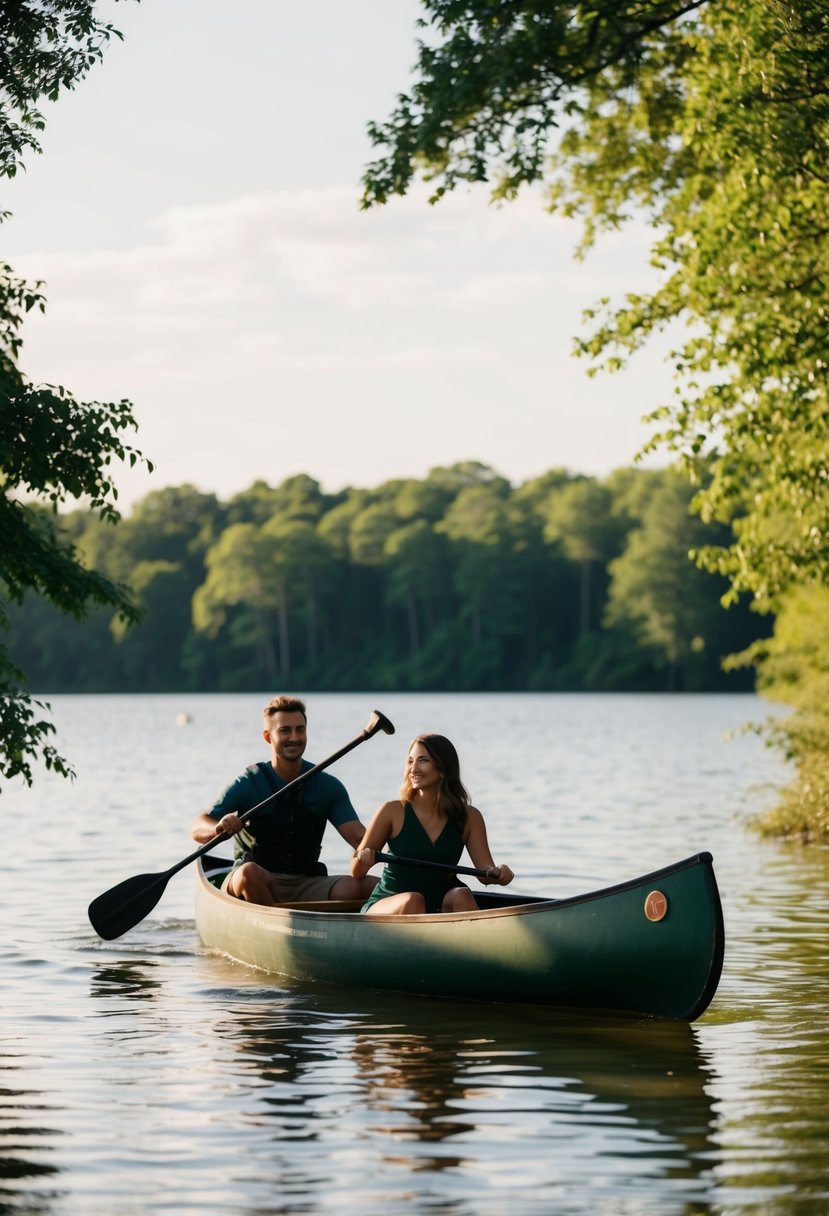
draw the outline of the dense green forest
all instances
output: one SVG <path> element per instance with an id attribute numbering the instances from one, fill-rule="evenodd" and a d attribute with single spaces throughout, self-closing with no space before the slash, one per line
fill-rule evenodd
<path id="1" fill-rule="evenodd" d="M 95 513 L 77 510 L 60 517 L 67 540 L 89 564 L 132 588 L 144 615 L 140 624 L 127 629 L 108 607 L 76 622 L 33 594 L 10 610 L 11 645 L 33 691 L 58 692 L 283 689 L 346 690 L 742 690 L 753 687 L 751 670 L 723 673 L 721 659 L 769 632 L 770 622 L 739 605 L 725 610 L 720 603 L 727 581 L 695 567 L 688 552 L 717 537 L 688 510 L 693 490 L 677 472 L 621 468 L 602 480 L 556 469 L 516 487 L 488 466 L 469 462 L 434 469 L 422 480 L 391 480 L 371 489 L 350 487 L 329 495 L 308 475 L 293 476 L 275 488 L 260 481 L 226 502 L 188 485 L 152 491 L 113 529 Z"/>

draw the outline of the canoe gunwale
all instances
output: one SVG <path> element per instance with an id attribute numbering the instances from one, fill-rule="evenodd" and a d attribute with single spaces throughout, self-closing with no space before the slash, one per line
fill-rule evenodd
<path id="1" fill-rule="evenodd" d="M 395 914 L 374 913 L 370 919 L 374 923 L 445 923 L 453 921 L 479 920 L 507 914 L 518 915 L 546 911 L 552 906 L 563 909 L 603 899 L 645 885 L 654 884 L 666 877 L 701 864 L 710 867 L 713 861 L 712 853 L 703 851 L 673 864 L 630 880 L 581 894 L 563 898 L 549 898 L 538 896 L 498 894 L 491 897 L 487 891 L 473 892 L 485 900 L 493 899 L 499 902 L 472 912 L 440 913 L 427 913 L 402 916 Z M 270 906 L 256 905 L 257 912 L 278 915 L 288 912 L 292 915 L 316 917 L 334 915 L 338 918 L 364 915 L 359 910 L 352 912 L 337 909 L 347 901 L 329 901 L 331 906 L 326 908 L 326 901 L 319 901 L 316 907 L 304 907 L 300 904 L 287 903 Z M 241 901 L 220 890 L 207 880 L 205 872 L 208 868 L 219 869 L 225 866 L 229 869 L 232 863 L 223 858 L 203 858 L 199 867 L 200 880 L 212 888 L 212 893 L 237 906 Z M 719 937 L 723 936 L 721 923 Z"/>

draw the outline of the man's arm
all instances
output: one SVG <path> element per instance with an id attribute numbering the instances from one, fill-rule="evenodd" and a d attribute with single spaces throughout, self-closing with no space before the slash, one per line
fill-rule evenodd
<path id="1" fill-rule="evenodd" d="M 342 824 L 336 825 L 339 833 L 352 849 L 356 849 L 362 840 L 365 833 L 365 829 L 359 819 L 354 819 Z"/>
<path id="2" fill-rule="evenodd" d="M 230 836 L 235 835 L 244 825 L 238 816 L 249 806 L 254 805 L 250 801 L 250 793 L 248 787 L 247 774 L 243 774 L 230 785 L 210 810 L 199 814 L 192 824 L 191 833 L 193 839 L 201 844 L 209 843 L 220 831 Z"/>
<path id="3" fill-rule="evenodd" d="M 192 837 L 197 843 L 202 844 L 206 843 L 214 838 L 219 830 L 219 821 L 211 816 L 207 813 L 202 813 L 194 820 L 191 831 Z"/>

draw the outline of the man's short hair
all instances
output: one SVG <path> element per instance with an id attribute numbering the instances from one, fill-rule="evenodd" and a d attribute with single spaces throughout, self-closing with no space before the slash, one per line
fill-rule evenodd
<path id="1" fill-rule="evenodd" d="M 287 695 L 279 695 L 271 700 L 263 709 L 263 716 L 266 722 L 269 722 L 275 713 L 284 712 L 301 712 L 307 723 L 307 714 L 304 702 L 299 698 Z"/>

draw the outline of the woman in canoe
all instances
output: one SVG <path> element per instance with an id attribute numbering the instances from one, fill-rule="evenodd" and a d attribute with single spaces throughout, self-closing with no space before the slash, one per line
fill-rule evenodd
<path id="1" fill-rule="evenodd" d="M 488 871 L 482 883 L 508 885 L 514 877 L 508 865 L 496 866 L 490 853 L 484 819 L 479 810 L 471 805 L 469 795 L 461 781 L 458 755 L 451 741 L 439 734 L 417 735 L 409 748 L 399 800 L 386 802 L 377 810 L 352 858 L 351 875 L 357 879 L 365 876 L 375 860 L 375 852 L 389 843 L 398 855 L 449 865 L 457 864 L 465 846 L 475 867 Z M 405 865 L 387 866 L 362 911 L 368 914 L 411 914 L 476 911 L 478 906 L 470 889 L 457 883 L 457 877 L 449 872 Z"/>

